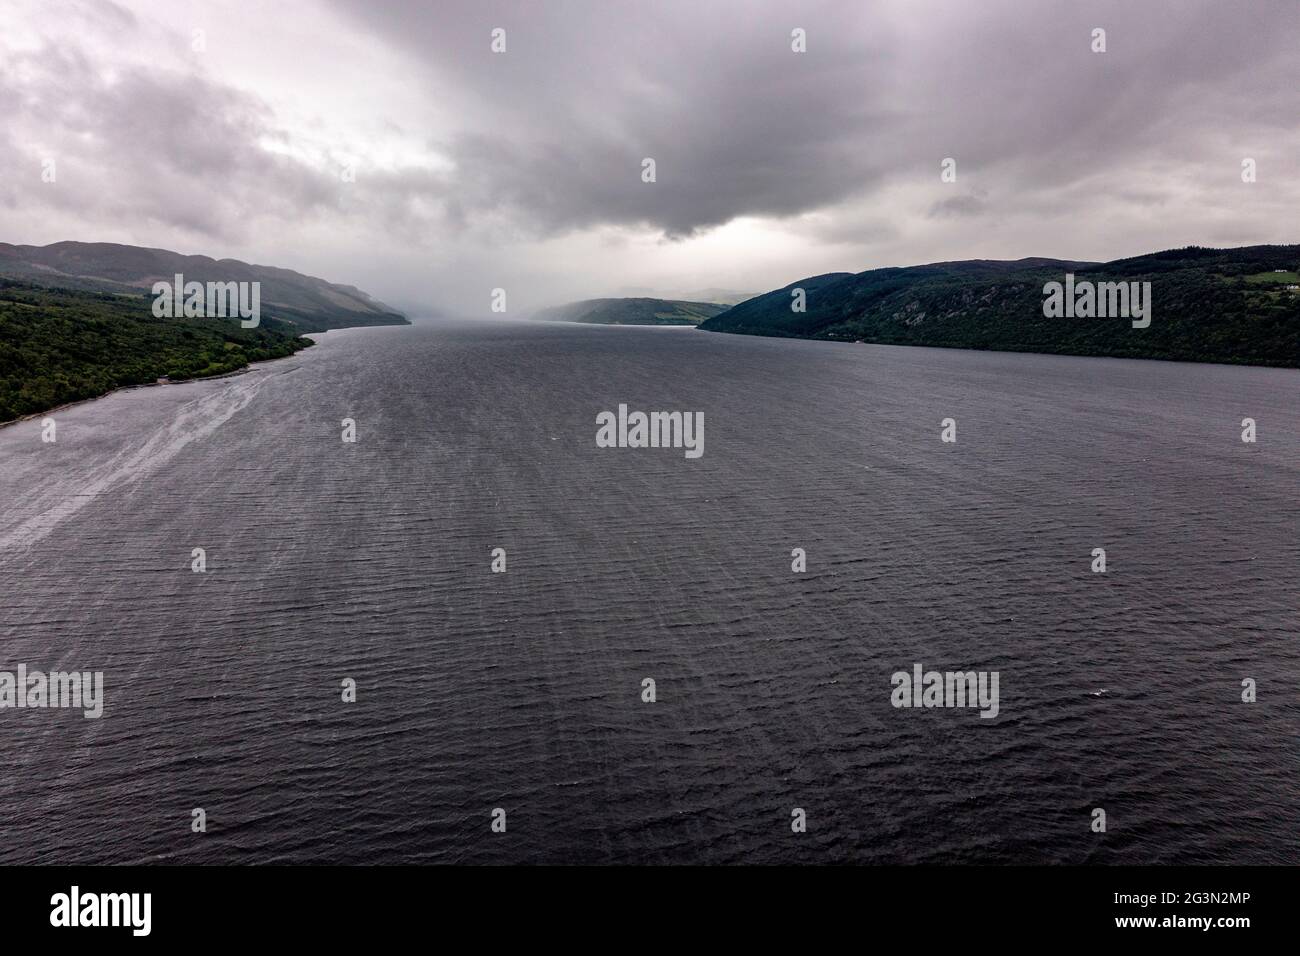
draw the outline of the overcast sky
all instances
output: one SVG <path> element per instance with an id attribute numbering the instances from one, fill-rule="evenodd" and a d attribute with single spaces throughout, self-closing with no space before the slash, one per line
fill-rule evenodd
<path id="1" fill-rule="evenodd" d="M 67 239 L 126 242 L 282 266 L 359 286 L 393 304 L 487 315 L 492 288 L 505 287 L 511 314 L 569 299 L 628 294 L 681 295 L 709 288 L 761 292 L 809 275 L 949 259 L 1046 257 L 1108 259 L 1189 244 L 1226 245 L 1300 241 L 1300 10 L 1298 0 L 784 0 L 519 0 L 201 0 L 5 0 L 0 55 L 0 241 L 37 245 Z M 1256 159 L 1258 182 L 1242 183 L 1242 159 Z M 956 182 L 941 182 L 941 161 L 956 159 Z M 1106 29 L 1106 53 L 1092 52 L 1094 27 Z M 642 182 L 643 158 L 655 159 L 657 182 Z M 505 53 L 491 52 L 493 28 L 505 30 Z M 806 53 L 791 51 L 794 29 L 806 31 Z M 55 160 L 55 182 L 42 182 L 42 162 Z"/>

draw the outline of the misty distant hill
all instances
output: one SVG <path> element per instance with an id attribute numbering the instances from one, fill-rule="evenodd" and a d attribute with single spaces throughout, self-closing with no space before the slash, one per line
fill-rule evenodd
<path id="1" fill-rule="evenodd" d="M 1269 245 L 1228 249 L 1189 247 L 1103 263 L 1033 258 L 1013 261 L 973 260 L 825 275 L 804 279 L 736 305 L 699 326 L 709 331 L 925 346 L 1166 359 L 1300 367 L 1300 277 L 1300 245 Z M 1150 281 L 1152 320 L 1148 328 L 1135 329 L 1125 318 L 1047 318 L 1043 312 L 1045 282 L 1062 282 L 1067 271 L 1079 281 Z M 792 291 L 805 289 L 806 312 L 792 311 Z"/>
<path id="2" fill-rule="evenodd" d="M 729 289 L 711 288 L 690 291 L 683 294 L 682 298 L 688 300 L 722 305 L 730 307 L 753 297 L 757 293 L 738 291 Z"/>
<path id="3" fill-rule="evenodd" d="M 716 303 L 650 298 L 603 298 L 586 300 L 540 310 L 532 315 L 533 319 L 541 320 L 620 325 L 696 325 L 725 311 L 728 306 Z"/>
<path id="4" fill-rule="evenodd" d="M 290 270 L 198 255 L 184 255 L 166 250 L 109 243 L 60 242 L 41 247 L 0 243 L 0 277 L 49 288 L 148 296 L 154 281 L 173 281 L 175 274 L 182 274 L 186 281 L 259 281 L 262 315 L 284 322 L 300 332 L 359 326 L 410 324 L 404 315 L 352 286 L 337 284 Z"/>

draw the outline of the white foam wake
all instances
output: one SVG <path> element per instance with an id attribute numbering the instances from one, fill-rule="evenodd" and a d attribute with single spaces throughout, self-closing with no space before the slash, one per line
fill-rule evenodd
<path id="1" fill-rule="evenodd" d="M 41 491 L 51 502 L 13 527 L 0 531 L 0 551 L 26 549 L 48 535 L 61 523 L 74 515 L 101 494 L 140 481 L 162 468 L 189 444 L 209 436 L 252 401 L 265 378 L 261 376 L 242 376 L 217 391 L 180 406 L 172 420 L 149 434 L 139 446 L 127 448 L 87 473 L 63 478 L 53 487 L 47 486 Z"/>

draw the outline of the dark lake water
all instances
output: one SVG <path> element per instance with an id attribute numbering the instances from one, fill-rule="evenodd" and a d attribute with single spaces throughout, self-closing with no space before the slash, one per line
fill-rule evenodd
<path id="1" fill-rule="evenodd" d="M 1300 859 L 1300 379 L 1298 371 L 755 339 L 685 330 L 503 323 L 338 331 L 307 352 L 226 380 L 128 391 L 56 413 L 58 442 L 43 445 L 39 420 L 0 430 L 0 669 L 103 670 L 104 717 L 53 709 L 0 709 L 0 862 L 433 862 L 1298 863 Z M 892 673 L 924 668 L 999 672 L 1000 713 L 891 707 Z M 703 412 L 706 451 L 596 447 L 596 414 L 618 408 Z M 807 549 L 807 573 L 791 573 L 791 549 Z M 941 419 L 957 420 L 957 443 L 940 442 Z M 358 442 L 340 442 L 341 419 L 356 419 Z M 1258 442 L 1241 442 L 1241 419 L 1258 421 Z M 190 571 L 194 547 L 207 549 L 207 573 Z M 489 571 L 494 547 L 507 551 L 506 573 Z M 1107 573 L 1090 571 L 1095 547 L 1107 549 Z M 192 809 L 205 809 L 207 833 L 191 833 Z M 794 807 L 807 811 L 807 833 L 791 832 Z M 1106 810 L 1107 833 L 1091 832 L 1093 808 Z M 506 833 L 490 832 L 495 807 L 507 811 Z M 1257 702 L 1241 702 L 1244 678 L 1257 680 Z M 357 681 L 357 702 L 341 701 L 343 679 Z M 643 678 L 655 679 L 657 701 L 641 702 Z"/>

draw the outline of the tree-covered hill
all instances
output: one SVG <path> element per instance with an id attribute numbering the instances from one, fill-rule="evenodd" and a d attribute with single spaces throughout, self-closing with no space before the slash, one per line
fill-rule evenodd
<path id="1" fill-rule="evenodd" d="M 151 298 L 144 294 L 127 296 L 81 290 L 50 289 L 26 283 L 0 280 L 0 422 L 75 401 L 95 397 L 119 387 L 152 383 L 165 376 L 175 380 L 237 371 L 252 362 L 287 356 L 313 343 L 298 336 L 296 327 L 265 317 L 258 328 L 242 328 L 238 319 L 180 318 L 154 318 Z"/>
<path id="2" fill-rule="evenodd" d="M 1300 266 L 1300 245 L 1273 245 L 1228 249 L 1189 247 L 1105 263 L 1033 259 L 1004 262 L 980 260 L 835 274 L 806 279 L 743 302 L 701 325 L 702 330 L 894 344 L 1300 367 L 1300 291 L 1289 289 Z M 1133 328 L 1128 318 L 1047 318 L 1043 311 L 1045 283 L 1063 281 L 1069 271 L 1080 281 L 1150 281 L 1152 306 L 1150 327 Z M 806 312 L 792 311 L 792 290 L 805 289 Z"/>

